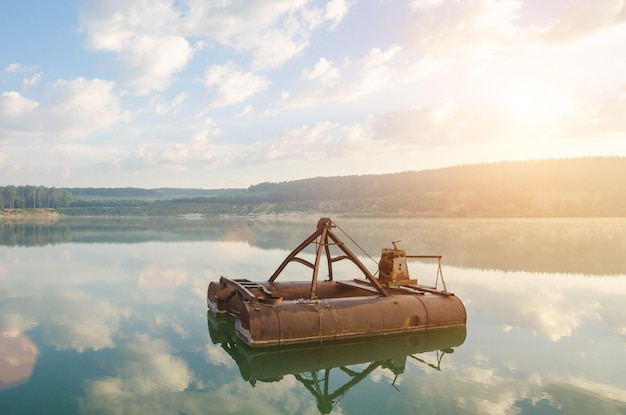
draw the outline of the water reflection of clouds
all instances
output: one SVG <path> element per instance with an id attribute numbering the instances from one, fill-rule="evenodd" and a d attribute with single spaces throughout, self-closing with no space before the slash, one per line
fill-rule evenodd
<path id="1" fill-rule="evenodd" d="M 467 306 L 470 320 L 474 316 L 487 315 L 498 319 L 504 330 L 521 329 L 529 330 L 554 342 L 570 336 L 585 322 L 603 323 L 609 325 L 615 334 L 623 330 L 626 319 L 626 309 L 620 305 L 626 295 L 626 280 L 618 277 L 596 277 L 592 278 L 576 275 L 554 274 L 534 274 L 519 272 L 502 273 L 462 269 L 453 269 L 446 273 L 449 289 L 457 293 Z"/>
<path id="2" fill-rule="evenodd" d="M 423 362 L 435 357 L 433 352 L 418 356 L 421 360 L 407 359 L 406 370 L 396 378 L 390 370 L 380 368 L 372 374 L 380 372 L 377 377 L 369 377 L 368 381 L 386 380 L 385 384 L 378 386 L 389 389 L 376 389 L 376 393 L 379 398 L 375 408 L 379 408 L 386 413 L 460 413 L 493 414 L 516 413 L 510 410 L 515 404 L 518 396 L 526 396 L 526 385 L 522 382 L 516 383 L 509 380 L 507 376 L 487 367 L 460 365 L 453 355 L 445 355 L 441 362 L 440 370 L 436 370 Z M 397 391 L 410 395 L 409 399 L 398 397 L 391 388 L 391 384 Z M 514 390 L 521 387 L 522 392 Z"/>
<path id="3" fill-rule="evenodd" d="M 99 350 L 116 345 L 115 339 L 120 335 L 120 324 L 126 318 L 142 324 L 152 322 L 157 330 L 171 330 L 183 337 L 189 334 L 185 324 L 166 313 L 147 315 L 138 309 L 138 304 L 173 304 L 185 297 L 185 307 L 204 307 L 207 284 L 223 264 L 235 262 L 223 254 L 223 247 L 203 242 L 178 244 L 174 250 L 170 244 L 150 243 L 131 245 L 118 244 L 90 245 L 70 244 L 40 248 L 13 248 L 0 250 L 3 277 L 1 287 L 3 300 L 0 304 L 0 321 L 2 329 L 22 332 L 37 328 L 44 343 L 60 350 Z M 260 250 L 241 243 L 229 243 L 236 248 L 233 253 L 256 256 Z M 198 299 L 197 303 L 189 304 L 189 293 Z"/>
<path id="4" fill-rule="evenodd" d="M 558 377 L 552 379 L 545 387 L 546 392 L 561 399 L 558 400 L 563 402 L 563 413 L 572 413 L 576 411 L 580 413 L 599 413 L 606 414 L 626 412 L 626 390 L 580 377 Z"/>
<path id="5" fill-rule="evenodd" d="M 21 299 L 17 301 L 4 301 L 0 308 L 2 315 L 0 320 L 3 330 L 13 330 L 23 332 L 36 328 L 41 331 L 41 337 L 44 344 L 52 346 L 59 350 L 75 350 L 81 352 L 88 349 L 97 350 L 115 346 L 115 339 L 119 334 L 121 320 L 129 317 L 129 309 L 120 307 L 81 291 L 72 290 L 61 293 L 52 294 L 42 299 L 37 298 Z"/>
<path id="6" fill-rule="evenodd" d="M 146 335 L 137 335 L 130 341 L 118 347 L 119 359 L 113 366 L 116 376 L 89 381 L 87 388 L 90 394 L 96 396 L 107 396 L 111 398 L 118 396 L 124 396 L 129 393 L 148 394 L 182 391 L 187 389 L 193 381 L 193 373 L 188 367 L 185 361 L 180 358 L 173 356 L 171 348 L 167 343 L 161 340 L 151 338 Z"/>
<path id="7" fill-rule="evenodd" d="M 18 312 L 22 314 L 33 313 L 33 319 L 42 332 L 42 339 L 45 344 L 53 346 L 59 350 L 74 350 L 81 352 L 89 349 L 98 350 L 115 346 L 115 339 L 120 335 L 120 325 L 123 320 L 129 318 L 131 312 L 129 308 L 119 306 L 84 292 L 72 290 L 47 297 L 43 303 L 39 301 L 26 307 Z"/>
<path id="8" fill-rule="evenodd" d="M 398 377 L 391 371 L 385 368 L 378 367 L 370 374 L 368 378 L 372 381 L 376 383 L 381 383 L 386 382 L 390 384 L 393 383 L 397 386 L 402 385 L 402 377 Z M 357 368 L 362 371 L 367 365 L 357 365 L 351 366 L 351 370 Z"/>
<path id="9" fill-rule="evenodd" d="M 156 327 L 162 331 L 164 329 L 170 329 L 179 336 L 184 339 L 189 337 L 189 331 L 185 325 L 175 317 L 168 315 L 160 314 L 155 315 L 155 321 Z"/>
<path id="10" fill-rule="evenodd" d="M 609 369 L 624 359 L 612 340 L 616 334 L 623 335 L 626 310 L 621 305 L 626 294 L 626 282 L 623 278 L 609 277 L 586 277 L 577 275 L 488 272 L 463 269 L 453 269 L 446 273 L 448 284 L 467 303 L 470 339 L 459 353 L 473 353 L 474 359 L 467 359 L 467 365 L 446 364 L 446 381 L 439 383 L 438 377 L 429 378 L 428 385 L 421 384 L 419 378 L 405 379 L 405 383 L 418 382 L 425 396 L 446 399 L 439 391 L 457 391 L 456 404 L 466 413 L 496 414 L 526 412 L 532 407 L 552 407 L 564 413 L 623 413 L 626 409 L 626 392 L 618 386 L 624 381 L 618 369 Z M 539 335 L 535 341 L 519 335 L 515 331 L 527 331 Z M 613 379 L 605 383 L 592 379 Z M 502 335 L 497 334 L 497 326 L 502 327 Z M 409 371 L 411 377 L 415 376 L 416 371 Z M 577 340 L 567 341 L 570 336 Z M 541 338 L 550 341 L 542 343 Z"/>
<path id="11" fill-rule="evenodd" d="M 80 413 L 148 413 L 156 415 L 162 414 L 183 413 L 190 415 L 203 415 L 209 413 L 243 413 L 258 414 L 295 413 L 309 415 L 320 415 L 315 402 L 308 394 L 304 394 L 300 385 L 289 375 L 278 382 L 266 383 L 262 382 L 253 387 L 238 379 L 233 380 L 225 379 L 218 384 L 212 383 L 206 384 L 194 378 L 190 370 L 183 361 L 171 354 L 172 350 L 165 345 L 153 339 L 139 339 L 139 346 L 148 348 L 138 354 L 133 350 L 126 350 L 114 377 L 91 380 L 87 382 L 86 395 L 79 399 Z M 156 353 L 155 357 L 148 359 L 142 356 L 148 352 Z M 170 375 L 170 370 L 174 380 L 157 383 Z M 340 408 L 333 410 L 332 414 L 340 414 L 344 412 Z M 152 382 L 146 382 L 143 377 L 152 377 Z"/>
<path id="12" fill-rule="evenodd" d="M 532 412 L 529 407 L 549 406 L 559 413 L 622 413 L 626 407 L 626 391 L 611 385 L 592 381 L 585 377 L 577 377 L 547 373 L 528 372 L 516 377 L 489 367 L 483 367 L 482 362 L 475 366 L 462 364 L 455 364 L 453 356 L 446 363 L 444 371 L 436 373 L 426 378 L 417 371 L 409 370 L 403 375 L 404 387 L 410 389 L 415 395 L 415 401 L 444 403 L 452 399 L 455 403 L 455 412 L 478 414 L 491 414 L 495 415 Z"/>
<path id="13" fill-rule="evenodd" d="M 236 367 L 236 363 L 232 358 L 223 348 L 214 346 L 214 345 L 207 344 L 205 348 L 205 357 L 207 362 L 211 364 L 216 365 L 232 368 Z"/>
<path id="14" fill-rule="evenodd" d="M 15 304 L 14 300 L 5 299 L 0 306 L 0 331 L 11 332 L 24 332 L 38 325 L 38 321 L 37 316 L 30 313 L 28 314 L 21 311 L 19 304 Z"/>
<path id="15" fill-rule="evenodd" d="M 52 246 L 43 248 L 16 248 L 0 250 L 1 260 L 4 265 L 6 276 L 3 285 L 7 291 L 6 296 L 20 297 L 25 296 L 44 295 L 48 289 L 56 287 L 76 287 L 104 283 L 110 284 L 119 283 L 124 280 L 125 275 L 113 272 L 110 266 L 111 260 L 101 261 L 102 256 L 107 257 L 102 251 L 110 253 L 110 246 L 95 250 L 77 246 L 69 247 L 60 247 Z"/>
<path id="16" fill-rule="evenodd" d="M 206 401 L 217 403 L 209 407 L 211 413 L 240 413 L 263 414 L 289 413 L 311 415 L 319 415 L 319 411 L 314 400 L 302 387 L 293 376 L 288 376 L 281 379 L 279 383 L 271 383 L 259 382 L 253 389 L 249 385 L 240 381 L 236 381 L 222 385 L 215 390 L 210 392 L 211 399 Z M 331 414 L 343 414 L 341 408 L 335 407 Z"/>
<path id="17" fill-rule="evenodd" d="M 176 288 L 185 285 L 188 281 L 188 275 L 186 269 L 181 267 L 177 268 L 169 265 L 164 266 L 160 264 L 149 265 L 140 272 L 137 278 L 138 288 L 148 302 L 155 303 L 172 302 L 176 297 Z"/>
<path id="18" fill-rule="evenodd" d="M 284 259 L 289 252 L 277 249 L 271 250 L 265 250 L 255 246 L 251 246 L 244 242 L 221 241 L 208 245 L 205 255 L 211 259 L 210 267 L 214 270 L 216 275 L 223 276 L 227 276 L 231 278 L 245 278 L 253 280 L 267 280 Z"/>
<path id="19" fill-rule="evenodd" d="M 465 395 L 464 408 L 469 413 L 493 414 L 514 413 L 520 413 L 522 407 L 526 407 L 526 413 L 530 407 L 550 406 L 561 413 L 593 413 L 612 414 L 623 413 L 626 403 L 626 397 L 624 391 L 605 384 L 591 382 L 587 380 L 567 377 L 536 375 L 527 380 L 501 379 L 499 385 L 491 385 L 483 390 L 475 390 Z"/>
<path id="20" fill-rule="evenodd" d="M 61 298 L 52 298 L 46 314 L 41 314 L 39 323 L 42 328 L 44 341 L 48 344 L 54 345 L 57 349 L 71 349 L 81 352 L 88 349 L 98 350 L 115 346 L 115 339 L 119 334 L 121 321 L 129 317 L 130 311 L 126 308 L 121 308 L 116 305 L 80 291 L 65 293 Z"/>

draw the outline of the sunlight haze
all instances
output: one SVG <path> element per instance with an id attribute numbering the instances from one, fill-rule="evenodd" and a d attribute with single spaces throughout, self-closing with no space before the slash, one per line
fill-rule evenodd
<path id="1" fill-rule="evenodd" d="M 289 1 L 129 0 L 7 0 L 0 8 L 0 186 L 29 184 L 61 187 L 228 188 L 322 176 L 377 174 L 497 161 L 598 156 L 626 156 L 626 6 L 622 0 L 556 0 L 552 1 L 474 0 Z"/>

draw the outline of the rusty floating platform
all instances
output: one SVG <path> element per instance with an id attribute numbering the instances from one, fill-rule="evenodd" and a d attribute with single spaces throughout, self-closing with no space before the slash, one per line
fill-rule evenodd
<path id="1" fill-rule="evenodd" d="M 254 281 L 247 279 L 230 279 L 222 276 L 219 281 L 209 283 L 207 295 L 207 306 L 214 315 L 231 315 L 235 317 L 235 329 L 237 337 L 252 348 L 315 342 L 319 343 L 378 335 L 387 335 L 466 325 L 466 309 L 459 298 L 447 290 L 441 268 L 441 256 L 408 255 L 393 242 L 393 248 L 383 248 L 376 278 L 335 233 L 332 228 L 339 228 L 328 218 L 320 218 L 315 231 L 288 255 L 271 277 L 266 281 Z M 427 287 L 410 278 L 407 265 L 407 258 L 424 259 L 437 259 L 438 265 L 435 286 Z M 276 281 L 289 263 L 298 263 L 312 269 L 310 280 L 296 281 Z M 365 278 L 339 279 L 333 273 L 333 263 L 344 260 L 352 262 Z M 315 246 L 315 260 L 311 262 L 298 256 L 308 246 Z M 327 279 L 322 281 L 318 279 L 321 262 L 325 256 L 328 273 Z M 444 289 L 436 288 L 440 279 Z"/>

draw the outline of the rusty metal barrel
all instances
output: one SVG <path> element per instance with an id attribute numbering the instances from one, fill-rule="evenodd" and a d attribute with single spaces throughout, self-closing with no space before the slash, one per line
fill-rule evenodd
<path id="1" fill-rule="evenodd" d="M 236 319 L 236 334 L 252 347 L 261 347 L 312 342 L 321 342 L 356 338 L 377 335 L 394 334 L 419 331 L 434 328 L 458 326 L 466 324 L 466 312 L 462 302 L 456 296 L 424 295 L 395 295 L 387 297 L 378 296 L 338 298 L 319 300 L 302 300 L 283 302 L 279 305 L 267 304 L 260 302 L 246 302 L 241 314 Z"/>

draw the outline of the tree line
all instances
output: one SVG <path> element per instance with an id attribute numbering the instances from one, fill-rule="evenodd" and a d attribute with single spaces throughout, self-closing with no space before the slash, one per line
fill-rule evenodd
<path id="1" fill-rule="evenodd" d="M 624 194 L 626 190 L 626 181 L 621 179 L 626 173 L 626 157 L 589 157 L 589 158 L 489 163 L 466 165 L 419 171 L 410 171 L 390 174 L 329 177 L 322 177 L 277 183 L 262 183 L 251 186 L 239 197 L 257 201 L 268 202 L 348 200 L 372 197 L 381 198 L 391 196 L 404 197 L 409 194 L 454 194 L 458 193 L 501 194 L 528 192 L 571 192 Z"/>
<path id="2" fill-rule="evenodd" d="M 251 186 L 246 191 L 222 201 L 233 203 L 273 204 L 272 210 L 314 210 L 332 213 L 353 214 L 477 217 L 510 216 L 578 216 L 626 216 L 626 181 L 620 179 L 626 176 L 626 157 L 588 157 L 584 158 L 549 160 L 515 161 L 456 166 L 436 169 L 388 174 L 330 177 L 321 177 L 278 183 L 262 183 Z"/>
<path id="3" fill-rule="evenodd" d="M 73 198 L 71 193 L 68 190 L 54 187 L 36 186 L 31 185 L 21 186 L 8 185 L 0 187 L 0 208 L 5 209 L 52 208 L 54 209 L 69 206 Z"/>
<path id="4" fill-rule="evenodd" d="M 513 217 L 626 216 L 626 166 L 626 157 L 589 157 L 589 158 L 490 163 L 376 175 L 321 177 L 277 183 L 262 183 L 240 189 L 161 189 L 113 188 L 52 189 L 39 186 L 5 186 L 0 193 L 0 207 L 9 208 L 49 207 L 58 209 L 59 213 L 75 215 L 113 215 L 166 216 L 192 213 L 249 215 L 300 212 L 309 213 L 338 214 L 461 217 L 486 217 L 509 216 Z"/>

